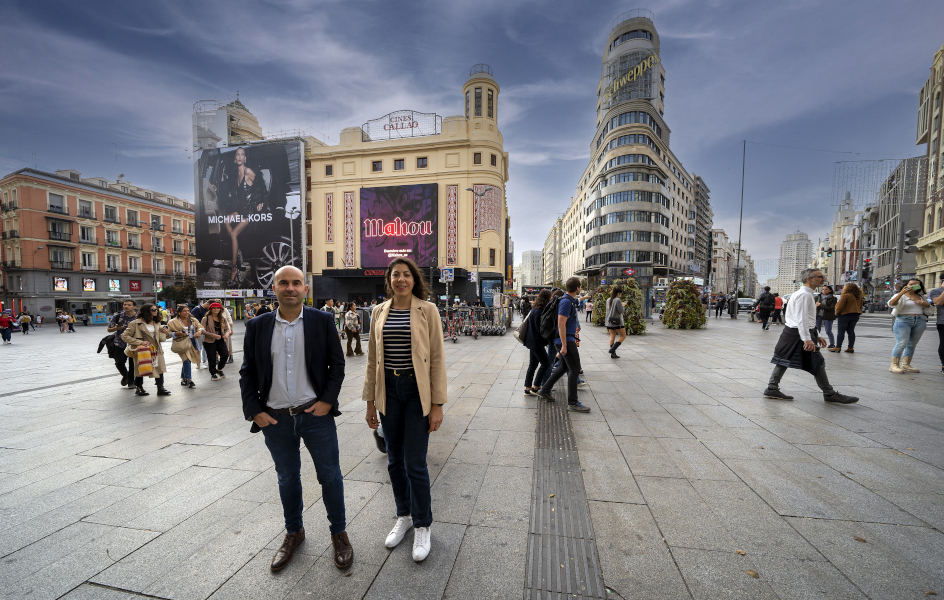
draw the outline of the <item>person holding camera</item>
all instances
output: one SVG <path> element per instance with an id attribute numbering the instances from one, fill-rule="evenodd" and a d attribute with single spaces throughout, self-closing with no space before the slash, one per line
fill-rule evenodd
<path id="1" fill-rule="evenodd" d="M 895 318 L 893 329 L 897 340 L 892 352 L 890 371 L 894 373 L 919 373 L 919 370 L 911 366 L 911 361 L 917 344 L 926 329 L 928 320 L 924 310 L 932 311 L 931 306 L 927 300 L 923 284 L 920 279 L 912 278 L 902 285 L 898 293 L 889 300 L 888 304 L 894 307 L 893 312 Z"/>

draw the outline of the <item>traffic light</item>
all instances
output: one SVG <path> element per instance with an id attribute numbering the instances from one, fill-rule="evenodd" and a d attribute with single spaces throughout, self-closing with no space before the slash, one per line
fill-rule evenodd
<path id="1" fill-rule="evenodd" d="M 914 229 L 910 229 L 904 232 L 903 247 L 903 251 L 906 253 L 916 253 L 919 249 L 913 244 L 916 244 L 918 240 L 918 231 Z"/>
<path id="2" fill-rule="evenodd" d="M 861 280 L 864 281 L 870 280 L 871 259 L 869 258 L 864 260 L 863 270 Z"/>
<path id="3" fill-rule="evenodd" d="M 833 253 L 833 249 L 830 247 L 826 249 L 826 253 L 827 257 L 831 257 Z"/>

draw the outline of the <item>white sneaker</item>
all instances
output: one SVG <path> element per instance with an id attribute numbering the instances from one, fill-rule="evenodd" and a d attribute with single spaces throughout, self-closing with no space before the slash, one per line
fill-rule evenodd
<path id="1" fill-rule="evenodd" d="M 419 527 L 415 529 L 415 534 L 412 555 L 414 561 L 419 562 L 423 561 L 429 555 L 431 544 L 430 527 Z"/>
<path id="2" fill-rule="evenodd" d="M 407 516 L 403 517 L 398 517 L 395 525 L 385 540 L 385 547 L 390 548 L 396 547 L 402 540 L 406 533 L 412 526 L 412 520 L 411 516 Z"/>
<path id="3" fill-rule="evenodd" d="M 588 386 L 589 385 L 585 382 L 579 382 L 577 386 L 579 390 L 580 389 L 586 389 Z"/>

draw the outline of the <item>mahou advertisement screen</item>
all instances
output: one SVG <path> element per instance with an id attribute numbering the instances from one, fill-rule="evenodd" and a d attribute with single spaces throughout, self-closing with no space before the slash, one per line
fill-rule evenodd
<path id="1" fill-rule="evenodd" d="M 438 253 L 438 184 L 421 184 L 415 185 L 364 188 L 360 189 L 361 245 L 361 268 L 385 268 L 394 257 L 409 257 L 421 268 L 435 266 Z"/>

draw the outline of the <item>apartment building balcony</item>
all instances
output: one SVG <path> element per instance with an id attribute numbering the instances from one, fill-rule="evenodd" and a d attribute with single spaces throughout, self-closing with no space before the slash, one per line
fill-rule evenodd
<path id="1" fill-rule="evenodd" d="M 113 273 L 118 273 L 122 272 L 121 267 L 115 265 L 111 265 L 106 268 L 106 272 Z"/>
<path id="2" fill-rule="evenodd" d="M 80 208 L 77 215 L 80 218 L 92 219 L 96 219 L 96 213 L 90 209 Z"/>
<path id="3" fill-rule="evenodd" d="M 181 256 L 185 255 L 184 251 L 182 250 L 174 249 L 173 252 L 173 254 L 177 255 L 181 255 Z"/>
<path id="4" fill-rule="evenodd" d="M 51 240 L 71 242 L 71 235 L 73 234 L 67 232 L 49 231 L 49 239 Z"/>
<path id="5" fill-rule="evenodd" d="M 73 270 L 73 262 L 54 261 L 50 261 L 51 267 L 52 269 L 69 270 Z"/>
<path id="6" fill-rule="evenodd" d="M 2 266 L 5 268 L 20 268 L 22 267 L 22 263 L 18 261 L 14 261 L 10 260 L 12 261 L 2 261 Z"/>
<path id="7" fill-rule="evenodd" d="M 165 252 L 163 246 L 156 245 L 152 245 L 151 248 L 151 252 L 156 253 L 163 253 Z"/>
<path id="8" fill-rule="evenodd" d="M 11 230 L 2 232 L 0 235 L 0 239 L 12 239 L 20 237 L 18 230 L 13 229 Z"/>
<path id="9" fill-rule="evenodd" d="M 48 212 L 59 214 L 68 215 L 70 214 L 67 207 L 63 206 L 51 205 L 48 208 Z"/>
<path id="10" fill-rule="evenodd" d="M 189 256 L 195 256 L 195 251 L 191 250 L 188 253 Z"/>
<path id="11" fill-rule="evenodd" d="M 126 225 L 134 227 L 139 227 L 139 228 L 143 226 L 143 223 L 139 222 L 135 219 L 130 219 L 126 221 Z"/>
<path id="12" fill-rule="evenodd" d="M 128 273 L 135 274 L 142 274 L 143 272 L 141 267 L 129 267 L 128 272 Z"/>
<path id="13" fill-rule="evenodd" d="M 184 231 L 182 229 L 178 228 L 172 228 L 172 231 L 170 231 L 174 234 L 183 235 L 184 233 Z"/>
<path id="14" fill-rule="evenodd" d="M 6 212 L 16 210 L 18 206 L 17 202 L 9 202 L 0 204 L 0 212 Z"/>
<path id="15" fill-rule="evenodd" d="M 152 269 L 152 274 L 155 275 L 164 275 L 166 274 L 164 269 L 162 268 L 156 268 Z"/>
<path id="16" fill-rule="evenodd" d="M 120 240 L 106 240 L 104 245 L 107 247 L 116 248 L 121 248 L 122 246 Z"/>
<path id="17" fill-rule="evenodd" d="M 80 267 L 82 271 L 89 271 L 98 272 L 99 268 L 97 264 L 92 264 L 90 265 L 84 264 Z"/>
<path id="18" fill-rule="evenodd" d="M 103 220 L 107 223 L 116 224 L 121 224 L 121 222 L 119 218 L 115 217 L 110 217 L 106 216 Z"/>
<path id="19" fill-rule="evenodd" d="M 80 237 L 79 243 L 81 244 L 90 245 L 96 245 L 98 244 L 97 239 L 96 237 Z"/>

